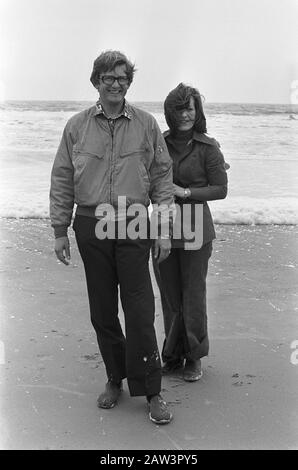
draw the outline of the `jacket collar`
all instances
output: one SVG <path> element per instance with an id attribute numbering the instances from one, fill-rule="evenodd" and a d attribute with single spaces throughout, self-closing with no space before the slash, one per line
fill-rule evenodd
<path id="1" fill-rule="evenodd" d="M 133 118 L 132 117 L 132 114 L 130 108 L 130 106 L 125 99 L 123 108 L 121 112 L 115 119 L 119 118 L 119 117 L 123 116 L 129 119 Z M 105 113 L 104 111 L 101 103 L 99 99 L 94 106 L 92 110 L 92 114 L 93 116 L 102 115 L 108 118 Z"/>
<path id="2" fill-rule="evenodd" d="M 214 145 L 214 139 L 213 139 L 205 134 L 194 131 L 193 133 L 192 140 L 193 140 L 204 143 L 210 145 Z M 169 130 L 168 130 L 163 133 L 164 138 L 170 142 L 171 142 L 172 138 Z"/>

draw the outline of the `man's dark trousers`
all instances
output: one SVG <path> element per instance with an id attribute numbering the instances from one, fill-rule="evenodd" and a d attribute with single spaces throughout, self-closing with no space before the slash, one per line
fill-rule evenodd
<path id="1" fill-rule="evenodd" d="M 143 396 L 159 394 L 161 388 L 161 367 L 154 325 L 155 304 L 148 263 L 152 240 L 108 239 L 101 240 L 96 237 L 95 228 L 97 222 L 95 218 L 77 215 L 73 225 L 80 254 L 84 263 L 92 324 L 96 333 L 99 347 L 106 369 L 108 379 L 118 382 L 127 376 L 128 385 L 131 396 Z M 118 316 L 118 284 L 120 288 L 120 295 L 125 321 L 125 337 L 122 331 Z"/>

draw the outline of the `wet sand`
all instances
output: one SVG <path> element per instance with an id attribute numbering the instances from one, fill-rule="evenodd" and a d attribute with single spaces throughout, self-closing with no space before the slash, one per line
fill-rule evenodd
<path id="1" fill-rule="evenodd" d="M 210 355 L 202 361 L 204 376 L 198 383 L 185 383 L 179 374 L 163 379 L 163 396 L 169 403 L 174 414 L 174 421 L 166 426 L 156 426 L 148 420 L 145 398 L 130 398 L 126 382 L 118 406 L 111 410 L 101 410 L 96 407 L 96 399 L 106 381 L 105 372 L 89 317 L 88 302 L 82 263 L 71 230 L 72 262 L 68 268 L 57 262 L 53 250 L 53 239 L 48 220 L 32 219 L 0 219 L 1 240 L 0 249 L 1 268 L 0 363 L 1 378 L 0 389 L 1 422 L 0 427 L 0 449 L 125 449 L 188 450 L 219 449 L 298 449 L 298 365 L 295 361 L 293 342 L 298 339 L 298 226 L 253 226 L 219 225 L 208 277 L 208 302 Z M 156 300 L 156 328 L 160 347 L 163 339 L 163 325 L 159 294 L 154 281 Z"/>

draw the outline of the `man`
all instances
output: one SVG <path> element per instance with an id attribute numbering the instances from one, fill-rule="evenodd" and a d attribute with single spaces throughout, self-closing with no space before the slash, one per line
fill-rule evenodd
<path id="1" fill-rule="evenodd" d="M 52 170 L 50 197 L 50 210 L 51 222 L 55 232 L 55 252 L 60 262 L 69 265 L 70 251 L 67 229 L 71 222 L 74 202 L 77 207 L 73 226 L 80 254 L 84 263 L 92 323 L 96 333 L 99 347 L 105 365 L 108 380 L 104 391 L 100 395 L 97 402 L 100 408 L 113 408 L 117 402 L 122 389 L 122 380 L 127 377 L 128 385 L 131 396 L 147 396 L 150 420 L 158 424 L 171 422 L 172 416 L 160 394 L 161 386 L 161 367 L 154 326 L 154 300 L 148 264 L 151 242 L 149 237 L 140 237 L 136 239 L 119 237 L 119 224 L 127 221 L 125 212 L 119 205 L 119 198 L 125 197 L 127 207 L 137 203 L 147 208 L 150 202 L 168 208 L 173 202 L 172 164 L 160 130 L 154 118 L 148 113 L 128 104 L 125 100 L 125 96 L 133 80 L 135 66 L 120 51 L 104 51 L 95 61 L 90 80 L 99 93 L 99 100 L 94 106 L 73 116 L 66 125 Z M 98 237 L 97 216 L 102 217 L 103 209 L 108 206 L 114 209 L 115 238 Z M 155 240 L 154 256 L 160 263 L 169 255 L 171 244 L 168 236 L 160 236 Z M 118 316 L 118 285 L 125 319 L 125 338 L 122 331 Z"/>

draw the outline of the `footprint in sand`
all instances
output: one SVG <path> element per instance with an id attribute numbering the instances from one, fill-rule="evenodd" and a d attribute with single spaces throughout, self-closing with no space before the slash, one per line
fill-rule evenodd
<path id="1" fill-rule="evenodd" d="M 232 385 L 237 386 L 241 386 L 245 384 L 243 381 L 238 381 L 233 383 L 232 384 Z M 240 376 L 240 374 L 239 373 L 235 373 L 231 376 L 234 378 L 239 378 Z M 246 374 L 245 377 L 248 378 L 253 378 L 257 376 L 250 374 Z M 246 384 L 253 384 L 251 383 L 253 382 L 250 381 L 246 382 Z"/>

